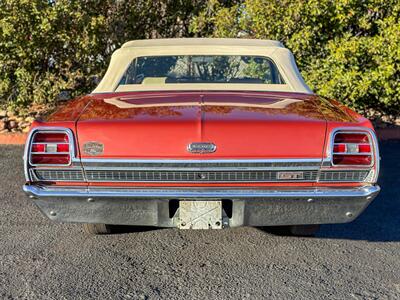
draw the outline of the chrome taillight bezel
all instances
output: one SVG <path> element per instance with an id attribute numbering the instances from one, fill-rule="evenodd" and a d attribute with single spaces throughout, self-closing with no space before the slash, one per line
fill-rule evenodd
<path id="1" fill-rule="evenodd" d="M 370 133 L 366 132 L 358 131 L 337 131 L 333 134 L 332 138 L 331 143 L 332 141 L 331 148 L 331 160 L 332 166 L 346 166 L 352 167 L 356 166 L 365 167 L 371 167 L 373 166 L 375 161 L 374 154 L 374 147 Z M 368 138 L 368 143 L 371 147 L 372 148 L 370 152 L 366 153 L 342 153 L 338 152 L 338 153 L 334 152 L 334 148 L 336 135 L 341 134 L 359 134 L 357 133 L 365 134 Z M 355 155 L 353 156 L 360 155 L 371 156 L 371 163 L 367 165 L 368 164 L 364 164 L 356 165 L 358 164 L 353 165 L 349 164 L 335 164 L 334 161 L 333 156 L 335 155 Z"/>
<path id="2" fill-rule="evenodd" d="M 28 154 L 29 164 L 31 166 L 47 166 L 45 167 L 54 166 L 61 167 L 70 166 L 72 163 L 72 159 L 74 151 L 73 142 L 73 136 L 72 132 L 68 129 L 58 130 L 47 130 L 39 129 L 34 132 L 33 133 L 30 140 L 29 141 L 29 150 Z M 69 150 L 68 152 L 64 152 L 61 154 L 69 154 L 70 158 L 68 164 L 36 164 L 32 162 L 31 158 L 33 142 L 35 137 L 38 133 L 62 133 L 67 135 L 68 137 Z M 56 155 L 59 154 L 55 152 L 50 154 Z M 47 153 L 42 153 L 45 154 Z"/>
<path id="3" fill-rule="evenodd" d="M 374 175 L 370 182 L 376 182 L 379 174 L 380 160 L 378 143 L 377 138 L 375 133 L 372 129 L 364 127 L 340 127 L 334 129 L 330 132 L 329 141 L 327 149 L 327 161 L 329 161 L 329 164 L 332 169 L 350 169 L 348 168 L 357 169 L 369 169 L 374 171 Z M 360 153 L 360 155 L 371 155 L 371 163 L 368 165 L 354 165 L 334 164 L 333 160 L 335 139 L 336 135 L 340 133 L 349 134 L 357 134 L 361 133 L 367 135 L 372 150 L 368 153 Z M 356 154 L 346 154 L 349 155 L 358 155 Z"/>
<path id="4" fill-rule="evenodd" d="M 32 167 L 68 167 L 72 166 L 75 160 L 76 156 L 76 152 L 74 135 L 71 129 L 62 127 L 36 127 L 31 130 L 27 138 L 25 146 L 24 155 L 23 160 L 24 158 L 24 170 L 25 176 L 27 181 L 30 181 L 29 170 Z M 33 143 L 34 137 L 38 133 L 65 133 L 68 137 L 69 151 L 63 154 L 69 154 L 70 158 L 68 164 L 36 164 L 32 163 L 31 158 L 32 147 Z"/>

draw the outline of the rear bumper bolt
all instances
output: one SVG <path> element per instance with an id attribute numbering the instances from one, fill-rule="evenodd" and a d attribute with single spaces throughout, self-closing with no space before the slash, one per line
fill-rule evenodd
<path id="1" fill-rule="evenodd" d="M 353 213 L 349 212 L 348 213 L 347 211 L 346 216 L 350 218 L 353 217 Z"/>

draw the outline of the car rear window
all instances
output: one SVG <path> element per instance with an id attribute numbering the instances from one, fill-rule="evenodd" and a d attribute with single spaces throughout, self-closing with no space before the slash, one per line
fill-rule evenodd
<path id="1" fill-rule="evenodd" d="M 183 55 L 181 56 L 145 56 L 135 58 L 130 64 L 120 81 L 119 85 L 157 85 L 187 83 L 204 83 L 267 84 L 285 84 L 276 66 L 272 60 L 266 57 L 254 56 L 226 55 Z"/>

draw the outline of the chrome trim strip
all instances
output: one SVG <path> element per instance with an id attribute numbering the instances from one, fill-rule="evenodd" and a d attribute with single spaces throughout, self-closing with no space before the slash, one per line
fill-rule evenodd
<path id="1" fill-rule="evenodd" d="M 111 166 L 105 167 L 88 167 L 84 166 L 85 171 L 194 171 L 203 172 L 212 171 L 216 172 L 221 171 L 278 171 L 317 171 L 320 169 L 317 167 L 300 166 L 292 167 L 232 167 L 221 167 L 217 168 L 213 167 L 204 167 L 200 168 L 188 167 L 187 168 L 181 167 L 173 168 L 175 167 L 161 167 L 157 168 L 151 167 L 115 167 Z"/>
<path id="2" fill-rule="evenodd" d="M 277 182 L 316 182 L 318 173 L 318 170 L 310 171 L 306 171 L 306 173 L 302 179 L 290 179 L 286 180 L 276 178 L 279 172 L 275 171 L 240 171 L 236 170 L 232 171 L 224 171 L 220 170 L 216 171 L 210 171 L 207 169 L 199 171 L 191 171 L 185 170 L 181 172 L 171 171 L 156 171 L 153 176 L 152 171 L 148 172 L 151 175 L 145 174 L 146 180 L 134 177 L 139 177 L 144 174 L 134 174 L 138 171 L 116 171 L 117 174 L 110 174 L 115 170 L 100 171 L 96 170 L 94 175 L 92 171 L 85 170 L 86 176 L 89 182 L 122 182 L 161 183 L 165 182 L 172 183 L 232 183 Z M 204 173 L 205 178 L 197 177 L 203 175 Z M 180 179 L 174 179 L 171 177 L 179 177 Z M 251 173 L 245 175 L 241 173 Z M 239 180 L 239 179 L 242 175 L 243 179 Z M 179 175 L 174 173 L 182 173 Z M 122 176 L 118 173 L 121 172 Z M 147 173 L 147 170 L 143 172 Z"/>
<path id="3" fill-rule="evenodd" d="M 332 183 L 343 182 L 367 182 L 368 177 L 371 171 L 370 169 L 359 169 L 355 170 L 341 169 L 334 169 L 330 168 L 332 169 L 328 169 L 320 170 L 320 171 L 318 175 L 317 182 Z M 365 173 L 364 179 L 360 181 L 360 178 L 363 173 Z M 334 179 L 336 174 L 337 174 L 338 179 Z M 356 173 L 354 172 L 358 172 L 358 174 Z M 356 179 L 353 178 L 356 177 Z M 333 179 L 328 179 L 331 178 Z"/>
<path id="4" fill-rule="evenodd" d="M 70 154 L 70 152 L 31 152 L 31 154 Z M 38 164 L 40 165 L 34 164 L 30 164 L 33 166 L 68 166 L 71 164 L 67 165 L 52 165 Z"/>
<path id="5" fill-rule="evenodd" d="M 276 197 L 285 198 L 322 197 L 342 198 L 343 197 L 368 197 L 380 192 L 379 186 L 367 186 L 352 188 L 315 188 L 279 189 L 275 188 L 267 189 L 223 189 L 201 188 L 160 189 L 156 188 L 148 189 L 104 188 L 96 188 L 92 187 L 84 188 L 56 187 L 49 187 L 34 185 L 24 185 L 23 189 L 26 194 L 35 198 L 50 197 L 114 197 L 143 198 L 151 198 L 158 199 L 163 198 L 174 199 L 178 198 L 183 199 L 188 198 L 229 199 L 252 198 L 272 198 Z"/>
<path id="6" fill-rule="evenodd" d="M 36 169 L 31 168 L 33 169 L 29 169 L 30 174 L 33 181 L 42 182 L 86 182 L 86 180 L 84 176 L 84 173 L 82 169 L 70 168 L 72 169 L 40 169 L 34 168 Z M 60 173 L 58 179 L 40 178 L 39 179 L 37 171 L 42 172 L 55 172 Z M 73 179 L 71 175 L 70 178 L 65 179 L 66 175 L 62 176 L 64 172 L 68 174 L 69 173 L 73 172 L 77 173 L 82 177 L 80 178 L 75 178 L 77 177 L 76 175 Z"/>
<path id="7" fill-rule="evenodd" d="M 251 178 L 244 180 L 225 180 L 216 178 L 215 180 L 209 180 L 209 177 L 202 179 L 202 178 L 190 180 L 168 180 L 169 183 L 183 183 L 187 182 L 204 183 L 227 183 L 232 182 L 239 183 L 262 182 L 342 182 L 367 182 L 371 176 L 369 175 L 374 170 L 366 169 L 358 169 L 352 170 L 334 169 L 317 170 L 308 174 L 309 177 L 301 179 L 292 179 L 288 180 L 278 179 L 267 179 L 263 180 Z M 105 178 L 97 179 L 93 179 L 93 175 L 83 172 L 81 168 L 75 168 L 71 167 L 66 169 L 54 168 L 31 168 L 29 171 L 33 181 L 48 182 L 55 182 L 78 181 L 87 182 L 85 181 L 94 182 L 148 182 L 146 183 L 167 182 L 164 180 L 133 180 L 123 180 L 120 178 L 116 180 Z M 41 178 L 39 179 L 36 175 L 36 171 L 49 172 L 67 172 L 66 176 L 60 173 L 60 179 L 50 178 L 52 179 Z M 82 180 L 70 179 L 66 179 L 70 171 L 75 172 L 81 172 L 82 176 Z M 369 173 L 363 177 L 366 179 L 360 180 L 361 176 L 360 172 Z M 204 172 L 210 172 L 207 170 L 203 170 L 198 172 L 200 174 Z M 105 172 L 112 172 L 116 170 L 108 170 Z M 267 171 L 270 172 L 274 172 L 279 173 L 279 169 L 278 171 Z M 124 170 L 124 172 L 129 172 L 131 171 Z M 185 171 L 185 173 L 193 171 Z"/>
<path id="8" fill-rule="evenodd" d="M 343 155 L 350 156 L 354 155 L 355 156 L 359 155 L 370 156 L 374 154 L 370 152 L 366 152 L 350 153 L 334 152 L 332 153 L 335 155 Z M 336 166 L 338 165 L 333 165 Z"/>
<path id="9" fill-rule="evenodd" d="M 82 167 L 80 165 L 76 164 L 77 165 L 72 164 L 71 166 L 66 167 L 50 166 L 36 166 L 29 169 L 36 170 L 57 170 L 61 171 L 66 170 L 78 170 L 83 171 Z"/>
<path id="10" fill-rule="evenodd" d="M 129 160 L 125 159 L 93 159 L 83 158 L 81 161 L 85 170 L 170 170 L 186 170 L 195 171 L 208 170 L 212 171 L 221 170 L 281 170 L 291 169 L 312 170 L 319 170 L 321 163 L 321 158 L 311 159 L 231 159 L 199 160 L 157 159 L 133 159 Z M 265 164 L 265 166 L 253 166 L 252 164 L 260 165 L 261 164 Z M 227 166 L 217 166 L 224 164 Z M 189 166 L 192 164 L 196 166 Z"/>

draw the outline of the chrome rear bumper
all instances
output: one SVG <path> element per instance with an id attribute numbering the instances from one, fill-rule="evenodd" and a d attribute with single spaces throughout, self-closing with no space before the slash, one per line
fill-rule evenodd
<path id="1" fill-rule="evenodd" d="M 52 220 L 63 222 L 102 223 L 111 224 L 171 227 L 176 227 L 179 218 L 179 201 L 190 200 L 222 200 L 224 208 L 224 225 L 232 227 L 241 226 L 263 226 L 334 223 L 344 223 L 352 221 L 366 208 L 379 192 L 380 188 L 376 186 L 368 186 L 352 188 L 279 188 L 264 189 L 188 188 L 170 188 L 166 189 L 154 188 L 87 188 L 53 187 L 34 185 L 26 185 L 22 188 L 48 218 Z M 177 210 L 170 212 L 173 205 Z"/>

